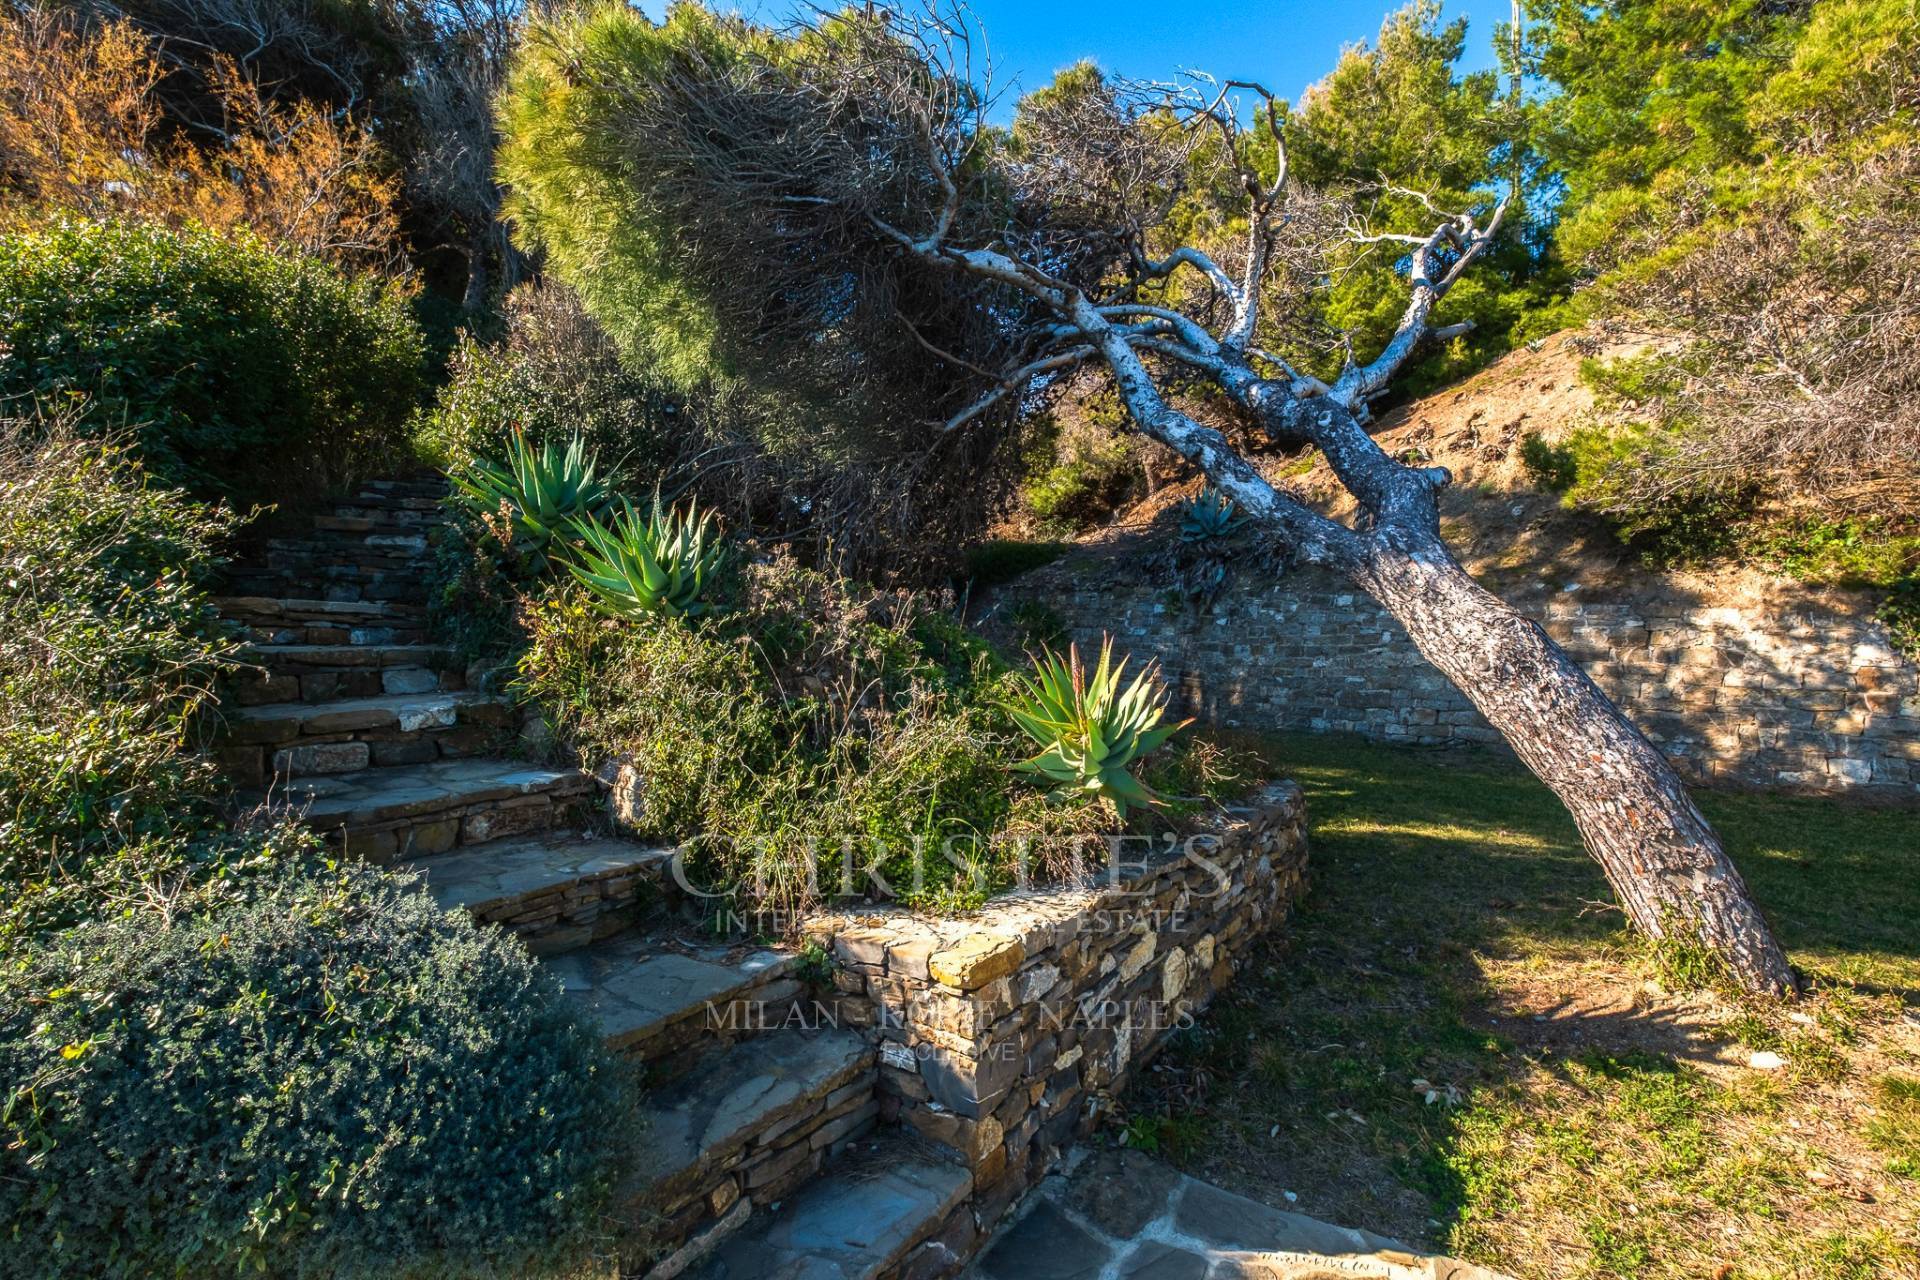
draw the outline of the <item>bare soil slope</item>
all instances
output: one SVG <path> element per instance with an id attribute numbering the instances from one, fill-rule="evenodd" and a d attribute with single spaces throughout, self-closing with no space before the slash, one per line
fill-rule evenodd
<path id="1" fill-rule="evenodd" d="M 1589 336 L 1576 331 L 1554 335 L 1534 349 L 1517 350 L 1460 384 L 1382 414 L 1373 433 L 1389 454 L 1451 469 L 1455 482 L 1440 500 L 1443 532 L 1464 565 L 1490 589 L 1516 603 L 1574 591 L 1582 601 L 1624 600 L 1698 608 L 1746 606 L 1770 609 L 1816 604 L 1848 616 L 1870 613 L 1874 602 L 1862 593 L 1815 587 L 1748 568 L 1664 572 L 1650 569 L 1618 541 L 1598 518 L 1565 508 L 1557 495 L 1537 487 L 1521 462 L 1521 442 L 1534 433 L 1551 443 L 1561 441 L 1593 411 L 1593 395 L 1578 377 L 1581 360 L 1588 355 L 1619 355 L 1634 349 L 1626 343 L 1598 349 Z M 1180 503 L 1198 491 L 1201 481 L 1195 476 L 1159 488 L 1108 526 L 1083 538 L 1086 551 L 1137 549 L 1139 536 L 1172 535 Z M 1351 520 L 1355 505 L 1317 454 L 1309 467 L 1299 458 L 1269 457 L 1259 461 L 1268 478 L 1343 520 Z"/>

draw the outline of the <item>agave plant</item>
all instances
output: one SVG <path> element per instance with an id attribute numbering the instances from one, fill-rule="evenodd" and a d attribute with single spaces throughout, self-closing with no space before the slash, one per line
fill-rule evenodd
<path id="1" fill-rule="evenodd" d="M 506 510 L 515 540 L 522 549 L 543 560 L 549 543 L 580 518 L 597 518 L 615 502 L 612 492 L 596 474 L 597 460 L 577 435 L 562 451 L 549 441 L 536 451 L 518 429 L 509 444 L 506 464 L 476 457 L 464 471 L 450 476 L 459 500 L 482 517 Z"/>
<path id="2" fill-rule="evenodd" d="M 1106 637 L 1096 669 L 1086 671 L 1075 644 L 1064 658 L 1049 651 L 1037 659 L 1034 675 L 1020 678 L 1020 697 L 1006 708 L 1023 730 L 1044 748 L 1039 754 L 1015 767 L 1057 783 L 1062 791 L 1090 793 L 1108 800 L 1123 819 L 1129 804 L 1152 805 L 1159 798 L 1128 772 L 1131 765 L 1158 747 L 1190 721 L 1162 725 L 1166 700 L 1155 681 L 1151 664 L 1123 688 L 1127 659 L 1115 667 L 1111 660 L 1112 640 Z"/>
<path id="3" fill-rule="evenodd" d="M 726 550 L 709 513 L 699 516 L 691 505 L 685 514 L 661 506 L 657 493 L 649 516 L 622 499 L 621 511 L 608 524 L 593 516 L 574 520 L 572 528 L 580 543 L 567 567 L 592 594 L 603 611 L 618 618 L 651 615 L 687 617 L 706 611 L 701 598 L 720 565 Z"/>
<path id="4" fill-rule="evenodd" d="M 1186 504 L 1181 526 L 1180 538 L 1187 542 L 1200 542 L 1227 537 L 1237 530 L 1247 519 L 1233 501 L 1209 483 L 1196 497 Z"/>

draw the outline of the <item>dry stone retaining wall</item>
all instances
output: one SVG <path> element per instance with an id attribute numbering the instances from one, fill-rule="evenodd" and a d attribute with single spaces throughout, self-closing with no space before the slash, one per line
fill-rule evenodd
<path id="1" fill-rule="evenodd" d="M 1696 782 L 1920 799 L 1920 668 L 1891 650 L 1885 630 L 1870 622 L 1813 609 L 1768 616 L 1756 610 L 1580 601 L 1564 596 L 1529 610 L 1688 777 Z M 1138 657 L 1158 656 L 1190 712 L 1216 723 L 1244 728 L 1355 732 L 1380 740 L 1420 745 L 1499 744 L 1501 738 L 1416 650 L 1401 628 L 1371 599 L 1323 570 L 1297 569 L 1262 591 L 1230 583 L 1215 604 L 1199 609 L 1164 588 L 1116 573 L 1065 564 L 1036 572 L 1002 589 L 994 611 L 1028 598 L 1055 608 L 1083 644 L 1109 630 Z"/>
<path id="2" fill-rule="evenodd" d="M 844 1007 L 866 1001 L 871 1030 L 878 1035 L 880 1118 L 902 1122 L 957 1156 L 970 1172 L 969 1188 L 937 1232 L 904 1261 L 900 1275 L 939 1275 L 973 1248 L 1026 1189 L 1048 1173 L 1178 1028 L 1183 1028 L 1231 978 L 1250 945 L 1286 911 L 1303 886 L 1307 848 L 1304 805 L 1293 783 L 1275 783 L 1221 814 L 1199 838 L 1122 865 L 1090 887 L 1023 892 L 996 899 L 975 915 L 942 921 L 891 910 L 814 917 L 805 929 L 830 947 Z"/>

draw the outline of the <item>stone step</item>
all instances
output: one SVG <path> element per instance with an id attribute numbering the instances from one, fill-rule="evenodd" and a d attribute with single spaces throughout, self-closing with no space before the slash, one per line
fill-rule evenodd
<path id="1" fill-rule="evenodd" d="M 813 1177 L 827 1161 L 871 1128 L 878 1114 L 873 1050 L 861 1035 L 848 1029 L 786 1030 L 715 1050 L 702 1060 L 700 1070 L 649 1092 L 643 1108 L 646 1122 L 636 1173 L 627 1195 L 657 1219 L 656 1239 L 674 1248 L 744 1201 L 759 1209 L 784 1198 Z"/>
<path id="2" fill-rule="evenodd" d="M 266 545 L 270 564 L 280 563 L 275 557 L 283 558 L 286 562 L 317 560 L 333 557 L 373 564 L 424 559 L 430 547 L 424 529 L 410 529 L 405 531 L 379 530 L 357 533 L 337 533 L 294 538 L 270 538 Z"/>
<path id="3" fill-rule="evenodd" d="M 315 551 L 298 553 L 270 552 L 264 568 L 256 567 L 248 572 L 284 575 L 333 585 L 348 584 L 375 584 L 403 577 L 415 578 L 425 570 L 420 557 L 396 556 L 375 562 L 361 553 L 358 561 L 345 552 Z"/>
<path id="4" fill-rule="evenodd" d="M 972 1184 L 967 1170 L 931 1155 L 923 1146 L 895 1133 L 856 1143 L 825 1172 L 771 1212 L 757 1215 L 734 1211 L 735 1222 L 720 1221 L 655 1272 L 700 1280 L 869 1280 L 891 1275 L 938 1276 L 957 1270 L 971 1244 L 972 1222 L 964 1203 Z M 900 1265 L 917 1249 L 927 1257 L 903 1273 Z M 936 1239 L 950 1223 L 968 1239 Z"/>
<path id="5" fill-rule="evenodd" d="M 251 643 L 240 651 L 240 658 L 274 672 L 362 672 L 400 666 L 423 666 L 439 672 L 449 672 L 459 665 L 459 655 L 443 645 L 266 645 Z"/>
<path id="6" fill-rule="evenodd" d="M 789 949 L 676 943 L 670 950 L 659 936 L 635 933 L 609 939 L 553 960 L 568 996 L 599 1025 L 609 1046 L 667 1073 L 686 1069 L 704 1050 L 750 1037 L 760 1031 L 829 1020 L 829 1008 L 817 1009 L 805 985 L 795 974 L 798 955 Z"/>
<path id="7" fill-rule="evenodd" d="M 558 834 L 543 837 L 498 841 L 405 864 L 424 873 L 426 889 L 443 908 L 466 910 L 478 923 L 499 925 L 519 937 L 535 955 L 552 956 L 603 941 L 631 926 L 650 888 L 658 883 L 675 850 L 670 847 L 649 847 L 622 839 Z M 581 989 L 591 998 L 597 965 L 568 956 L 561 973 L 570 990 Z M 606 978 L 609 987 L 623 985 Z"/>
<path id="8" fill-rule="evenodd" d="M 333 645 L 291 644 L 248 646 L 240 656 L 254 668 L 236 681 L 235 702 L 248 707 L 284 702 L 319 702 L 342 698 L 362 699 L 384 695 L 422 694 L 457 691 L 465 686 L 464 666 L 449 648 L 422 644 L 367 644 Z M 375 629 L 362 629 L 361 635 L 379 634 Z"/>
<path id="9" fill-rule="evenodd" d="M 398 499 L 437 499 L 445 495 L 450 487 L 444 478 L 436 476 L 432 478 L 371 480 L 364 483 L 356 496 L 361 499 L 383 498 Z"/>
<path id="10" fill-rule="evenodd" d="M 446 523 L 446 516 L 436 503 L 429 510 L 365 503 L 343 502 L 334 505 L 332 514 L 315 517 L 312 522 L 316 533 L 361 534 L 395 532 L 423 532 Z"/>
<path id="11" fill-rule="evenodd" d="M 966 1274 L 967 1280 L 1032 1280 L 1036 1277 L 1157 1277 L 1258 1276 L 1265 1280 L 1505 1280 L 1497 1274 L 1458 1260 L 1436 1255 L 1363 1229 L 1342 1227 L 1255 1201 L 1184 1175 L 1142 1152 L 1111 1147 L 1071 1157 L 1066 1172 L 1044 1180 Z"/>
<path id="12" fill-rule="evenodd" d="M 350 772 L 377 766 L 417 765 L 478 754 L 497 742 L 513 718 L 513 708 L 505 698 L 477 693 L 443 693 L 386 695 L 309 703 L 283 702 L 232 709 L 219 729 L 216 752 L 227 769 L 243 785 L 264 786 L 268 777 L 292 778 Z"/>
<path id="13" fill-rule="evenodd" d="M 419 606 L 400 602 L 372 601 L 339 601 L 323 597 L 234 594 L 215 597 L 212 602 L 221 616 L 259 633 L 288 636 L 284 642 L 293 643 L 291 632 L 317 628 L 340 632 L 343 641 L 354 628 L 419 626 L 425 610 Z M 338 642 L 327 639 L 312 639 L 297 642 L 323 643 Z"/>
<path id="14" fill-rule="evenodd" d="M 399 859 L 441 853 L 457 847 L 580 824 L 592 808 L 596 784 L 590 775 L 576 769 L 557 769 L 497 758 L 472 758 L 295 779 L 275 787 L 271 795 L 240 797 L 291 811 L 350 854 L 384 865 Z"/>
<path id="15" fill-rule="evenodd" d="M 334 603 L 375 604 L 393 603 L 411 607 L 423 613 L 427 592 L 423 574 L 418 571 L 385 574 L 376 580 L 335 580 L 314 572 L 276 569 L 241 568 L 230 571 L 227 577 L 229 587 L 238 595 L 257 597 L 302 597 Z"/>
<path id="16" fill-rule="evenodd" d="M 255 565 L 252 571 L 301 577 L 330 585 L 376 583 L 401 575 L 417 575 L 426 572 L 425 556 L 412 555 L 378 556 L 363 552 L 341 551 L 270 552 L 264 565 Z"/>

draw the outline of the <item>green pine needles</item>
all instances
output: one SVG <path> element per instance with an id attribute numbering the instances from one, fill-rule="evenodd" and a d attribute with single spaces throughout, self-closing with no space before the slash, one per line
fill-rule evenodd
<path id="1" fill-rule="evenodd" d="M 476 456 L 464 470 L 449 475 L 461 501 L 483 520 L 505 510 L 516 545 L 537 562 L 543 562 L 548 545 L 580 519 L 594 519 L 614 505 L 615 497 L 598 473 L 597 458 L 576 435 L 562 451 L 550 441 L 536 450 L 517 429 L 509 442 L 507 461 L 503 464 Z"/>
<path id="2" fill-rule="evenodd" d="M 1058 791 L 1091 794 L 1107 800 L 1123 820 L 1129 804 L 1151 806 L 1160 798 L 1130 774 L 1130 767 L 1192 721 L 1162 725 L 1167 703 L 1150 663 L 1122 688 L 1127 659 L 1114 666 L 1111 659 L 1112 637 L 1105 637 L 1098 665 L 1089 674 L 1073 644 L 1064 658 L 1048 650 L 1037 660 L 1034 675 L 1018 677 L 1019 697 L 1006 706 L 1012 718 L 1043 750 L 1015 767 L 1058 784 Z"/>
<path id="3" fill-rule="evenodd" d="M 649 516 L 622 499 L 622 511 L 606 525 L 592 515 L 573 521 L 572 530 L 581 542 L 567 566 L 575 578 L 594 596 L 596 605 L 606 614 L 623 619 L 655 614 L 678 618 L 695 616 L 707 609 L 701 599 L 723 562 L 726 549 L 710 513 L 698 514 L 693 505 L 685 512 L 663 508 L 657 493 Z"/>

